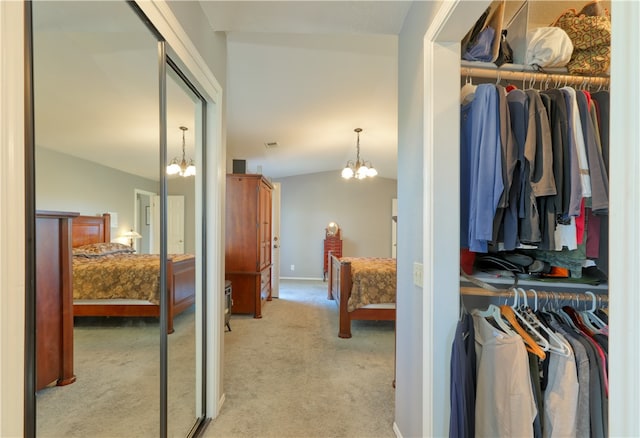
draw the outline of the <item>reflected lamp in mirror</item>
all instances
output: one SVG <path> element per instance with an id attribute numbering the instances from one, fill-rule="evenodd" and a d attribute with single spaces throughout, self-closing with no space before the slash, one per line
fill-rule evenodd
<path id="1" fill-rule="evenodd" d="M 129 231 L 124 233 L 119 237 L 129 239 L 129 244 L 132 248 L 134 245 L 134 239 L 138 239 L 142 238 L 142 235 L 141 235 L 132 229 Z"/>
<path id="2" fill-rule="evenodd" d="M 371 163 L 360 158 L 360 143 L 359 136 L 363 129 L 359 128 L 353 129 L 357 134 L 357 139 L 356 148 L 357 152 L 356 157 L 356 161 L 349 160 L 340 175 L 345 179 L 350 179 L 354 177 L 357 179 L 364 179 L 368 177 L 375 177 L 378 173 Z"/>
<path id="3" fill-rule="evenodd" d="M 179 129 L 182 130 L 182 155 L 181 159 L 178 157 L 173 158 L 168 166 L 166 171 L 168 175 L 173 175 L 177 174 L 181 176 L 186 177 L 192 176 L 196 174 L 196 170 L 195 165 L 193 159 L 190 158 L 188 163 L 186 159 L 185 148 L 185 132 L 189 129 L 184 126 L 180 126 Z"/>

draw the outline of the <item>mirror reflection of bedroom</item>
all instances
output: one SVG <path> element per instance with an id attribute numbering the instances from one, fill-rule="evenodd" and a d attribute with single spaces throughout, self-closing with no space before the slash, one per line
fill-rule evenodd
<path id="1" fill-rule="evenodd" d="M 70 263 L 72 275 L 60 281 L 73 284 L 73 299 L 61 314 L 52 302 L 42 298 L 39 288 L 36 300 L 36 407 L 38 436 L 158 436 L 160 432 L 161 375 L 160 270 L 159 256 L 162 232 L 160 161 L 159 73 L 157 39 L 126 2 L 33 2 L 36 202 L 36 275 Z M 195 257 L 201 257 L 196 247 L 196 176 L 180 173 L 166 177 L 167 252 L 171 259 L 166 265 L 168 298 L 167 377 L 168 435 L 185 437 L 196 422 L 196 292 Z M 166 161 L 185 156 L 197 166 L 202 134 L 200 101 L 171 66 L 166 66 Z M 62 326 L 61 346 L 45 335 Z M 60 354 L 63 350 L 61 365 L 51 358 Z"/>

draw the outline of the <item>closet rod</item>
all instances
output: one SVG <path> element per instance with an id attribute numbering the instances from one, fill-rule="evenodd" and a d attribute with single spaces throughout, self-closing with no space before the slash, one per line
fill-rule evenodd
<path id="1" fill-rule="evenodd" d="M 491 69 L 472 67 L 467 67 L 461 66 L 461 77 L 467 77 L 500 79 L 518 81 L 534 81 L 537 83 L 543 83 L 548 81 L 551 87 L 554 83 L 564 84 L 569 84 L 587 86 L 608 86 L 610 81 L 608 77 L 584 76 L 575 76 L 564 74 L 518 71 L 513 71 L 497 69 Z"/>
<path id="2" fill-rule="evenodd" d="M 527 298 L 534 298 L 537 293 L 538 300 L 553 299 L 568 301 L 574 300 L 592 302 L 593 298 L 583 292 L 560 292 L 535 290 L 535 294 L 532 290 L 533 288 L 523 288 L 527 293 Z M 508 298 L 514 295 L 511 289 L 495 292 L 478 287 L 473 287 L 461 286 L 460 291 L 461 295 L 476 296 L 503 297 Z M 608 295 L 594 294 L 596 298 L 597 302 L 608 302 Z"/>

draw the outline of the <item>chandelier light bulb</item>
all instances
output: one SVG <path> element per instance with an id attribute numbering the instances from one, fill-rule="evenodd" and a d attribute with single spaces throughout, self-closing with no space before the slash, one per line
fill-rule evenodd
<path id="1" fill-rule="evenodd" d="M 168 167 L 167 165 L 167 174 L 170 175 L 174 175 L 179 173 L 180 171 L 180 166 L 176 163 L 172 162 Z"/>
<path id="2" fill-rule="evenodd" d="M 352 169 L 349 167 L 345 167 L 342 171 L 342 177 L 346 179 L 351 179 L 354 175 L 353 169 Z"/>

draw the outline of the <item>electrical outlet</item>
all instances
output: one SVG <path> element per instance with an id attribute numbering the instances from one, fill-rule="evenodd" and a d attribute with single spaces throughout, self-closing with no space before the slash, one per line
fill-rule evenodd
<path id="1" fill-rule="evenodd" d="M 290 267 L 291 272 L 292 271 L 295 271 L 295 266 L 293 263 Z"/>
<path id="2" fill-rule="evenodd" d="M 423 266 L 421 263 L 415 262 L 413 264 L 413 281 L 416 286 L 422 287 L 423 285 Z"/>

